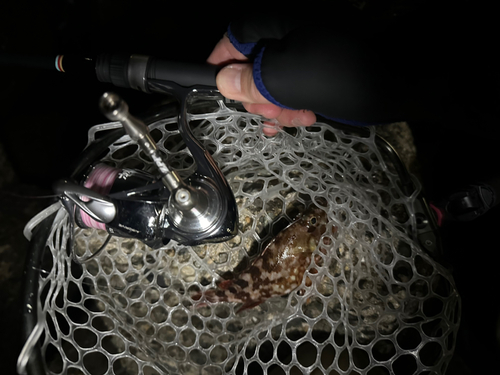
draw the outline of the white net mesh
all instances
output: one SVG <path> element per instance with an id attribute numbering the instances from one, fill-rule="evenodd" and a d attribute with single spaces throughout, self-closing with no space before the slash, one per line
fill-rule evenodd
<path id="1" fill-rule="evenodd" d="M 210 113 L 191 115 L 195 134 L 211 153 L 228 179 L 238 203 L 240 219 L 239 234 L 227 243 L 189 247 L 173 243 L 155 251 L 134 240 L 113 238 L 101 253 L 81 266 L 71 260 L 68 244 L 68 217 L 62 209 L 52 228 L 42 266 L 39 293 L 43 314 L 42 354 L 49 373 L 89 374 L 357 374 L 443 374 L 453 353 L 459 318 L 459 298 L 450 274 L 421 250 L 413 238 L 416 218 L 413 206 L 418 192 L 407 198 L 401 191 L 398 177 L 375 145 L 373 132 L 366 138 L 350 135 L 323 124 L 281 132 L 274 138 L 262 137 L 260 117 L 229 109 L 219 100 L 217 109 Z M 206 290 L 215 287 L 219 277 L 243 270 L 259 255 L 267 243 L 299 213 L 312 204 L 328 212 L 329 224 L 318 249 L 298 288 L 287 296 L 271 298 L 257 307 L 237 313 L 238 304 L 222 302 L 212 303 L 199 296 Z M 194 162 L 176 130 L 176 119 L 157 121 L 149 128 L 171 167 L 188 175 L 195 169 Z M 102 160 L 110 165 L 154 170 L 151 163 L 125 135 L 112 145 Z M 94 229 L 79 230 L 75 232 L 76 256 L 83 259 L 95 252 L 105 240 L 107 233 Z M 118 126 L 113 123 L 92 128 L 91 139 L 100 131 Z"/>

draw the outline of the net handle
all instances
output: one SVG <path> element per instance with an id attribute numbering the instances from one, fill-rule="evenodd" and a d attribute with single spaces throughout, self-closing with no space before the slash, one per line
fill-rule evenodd
<path id="1" fill-rule="evenodd" d="M 40 272 L 40 264 L 53 223 L 56 215 L 56 211 L 43 218 L 33 229 L 28 255 L 25 267 L 25 274 L 23 291 L 22 320 L 23 318 L 22 333 L 25 344 L 18 359 L 17 370 L 19 374 L 40 375 L 45 374 L 40 347 L 38 340 L 41 330 L 37 328 L 40 322 L 39 315 L 41 313 L 40 309 L 38 296 Z"/>

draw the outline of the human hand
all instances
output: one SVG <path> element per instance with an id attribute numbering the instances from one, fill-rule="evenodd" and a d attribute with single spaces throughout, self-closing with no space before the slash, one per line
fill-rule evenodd
<path id="1" fill-rule="evenodd" d="M 275 120 L 275 122 L 266 122 L 267 127 L 263 127 L 263 132 L 269 136 L 275 135 L 282 126 L 310 126 L 316 122 L 316 116 L 313 111 L 305 110 L 296 110 L 286 109 L 269 102 L 259 91 L 256 86 L 253 77 L 253 65 L 249 63 L 247 58 L 234 47 L 227 36 L 224 36 L 216 46 L 208 58 L 206 62 L 216 65 L 228 65 L 221 69 L 217 76 L 216 80 L 217 86 L 222 95 L 230 99 L 241 101 L 248 112 L 259 114 L 266 118 Z"/>

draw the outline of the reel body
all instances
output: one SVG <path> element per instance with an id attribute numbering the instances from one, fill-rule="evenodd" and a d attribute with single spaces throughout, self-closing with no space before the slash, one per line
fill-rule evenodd
<path id="1" fill-rule="evenodd" d="M 101 199 L 112 204 L 114 208 L 114 216 L 105 223 L 105 218 L 101 217 L 97 219 L 93 218 L 98 210 L 93 206 L 93 212 L 86 204 L 82 204 L 86 196 L 77 198 L 66 190 L 65 195 L 69 197 L 67 202 L 77 206 L 74 211 L 75 223 L 82 228 L 93 228 L 105 230 L 109 233 L 116 236 L 137 239 L 155 249 L 165 245 L 172 239 L 182 244 L 189 245 L 195 245 L 203 242 L 220 241 L 232 238 L 234 234 L 236 223 L 232 224 L 232 228 L 229 232 L 226 227 L 222 230 L 217 227 L 218 221 L 214 220 L 208 222 L 204 218 L 209 216 L 206 212 L 194 210 L 182 216 L 175 214 L 175 204 L 169 191 L 154 175 L 140 170 L 130 169 L 117 169 L 98 163 L 91 171 L 83 184 L 83 188 L 91 190 L 86 193 L 90 195 L 100 192 L 105 195 Z M 196 176 L 186 180 L 188 185 L 197 191 L 203 191 L 203 195 L 211 198 L 206 206 L 213 212 L 219 214 L 225 207 L 219 205 L 219 197 L 213 183 L 206 178 Z M 74 185 L 64 182 L 57 188 L 71 187 L 75 189 Z"/>

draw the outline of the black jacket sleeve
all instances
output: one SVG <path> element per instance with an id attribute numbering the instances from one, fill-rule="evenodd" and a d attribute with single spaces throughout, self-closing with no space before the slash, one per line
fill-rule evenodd
<path id="1" fill-rule="evenodd" d="M 449 31 L 437 32 L 424 23 L 419 30 L 412 23 L 405 27 L 395 26 L 381 32 L 377 30 L 358 32 L 352 29 L 339 28 L 337 22 L 327 22 L 318 18 L 306 25 L 289 20 L 285 21 L 257 18 L 234 21 L 228 29 L 229 38 L 238 49 L 253 59 L 255 80 L 260 92 L 271 102 L 286 108 L 309 109 L 324 116 L 342 122 L 357 125 L 375 124 L 401 121 L 443 118 L 448 115 L 453 100 L 463 94 L 454 92 L 453 77 L 453 68 L 463 57 L 462 49 L 465 45 L 450 42 Z M 462 74 L 466 71 L 461 68 L 454 68 Z"/>

